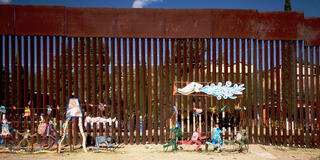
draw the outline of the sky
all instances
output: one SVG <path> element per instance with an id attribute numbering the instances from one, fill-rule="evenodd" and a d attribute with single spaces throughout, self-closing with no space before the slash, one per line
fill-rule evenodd
<path id="1" fill-rule="evenodd" d="M 256 9 L 262 11 L 282 11 L 284 7 L 284 0 L 0 0 L 0 4 L 5 4 L 28 5 L 52 5 L 61 6 L 84 7 L 100 7 L 123 8 L 188 8 L 192 9 L 197 8 L 212 8 L 235 9 Z M 320 17 L 320 0 L 291 0 L 292 6 L 293 11 L 303 11 L 306 17 Z"/>

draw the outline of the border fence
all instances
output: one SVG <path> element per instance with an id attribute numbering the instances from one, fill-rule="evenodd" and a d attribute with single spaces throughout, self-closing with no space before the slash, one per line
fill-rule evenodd
<path id="1" fill-rule="evenodd" d="M 211 9 L 142 9 L 86 8 L 51 6 L 40 6 L 0 5 L 0 14 L 1 93 L 0 101 L 7 109 L 6 117 L 17 130 L 30 129 L 34 134 L 41 114 L 57 123 L 57 128 L 61 128 L 61 121 L 65 120 L 66 105 L 70 97 L 79 98 L 83 112 L 88 116 L 96 117 L 117 118 L 117 122 L 110 126 L 105 124 L 85 124 L 87 135 L 97 136 L 102 135 L 110 136 L 118 142 L 128 144 L 164 143 L 169 139 L 170 119 L 173 105 L 177 106 L 179 114 L 177 119 L 181 125 L 183 133 L 182 140 L 188 139 L 197 125 L 201 128 L 202 134 L 211 137 L 211 130 L 215 123 L 226 129 L 223 139 L 231 139 L 238 130 L 247 129 L 249 143 L 253 143 L 303 147 L 320 147 L 320 139 L 317 135 L 320 131 L 320 112 L 320 66 L 319 62 L 320 30 L 320 18 L 306 18 L 303 12 L 263 12 L 255 10 Z M 224 83 L 228 80 L 232 82 L 245 84 L 245 91 L 242 97 L 235 100 L 228 99 L 218 101 L 215 97 L 173 95 L 173 84 L 182 87 L 189 82 Z M 76 118 L 69 124 L 68 143 L 74 145 L 80 143 Z M 204 112 L 200 118 L 201 124 L 194 124 L 193 107 L 202 108 Z M 102 103 L 108 105 L 103 112 L 89 104 Z M 24 110 L 30 101 L 31 116 L 23 118 Z M 46 110 L 47 105 L 53 106 L 53 113 L 48 116 Z M 209 108 L 215 106 L 219 108 L 215 114 L 211 114 Z M 32 140 L 32 143 L 40 142 L 40 134 Z M 13 134 L 16 140 L 23 137 Z M 236 105 L 241 110 L 235 110 Z"/>

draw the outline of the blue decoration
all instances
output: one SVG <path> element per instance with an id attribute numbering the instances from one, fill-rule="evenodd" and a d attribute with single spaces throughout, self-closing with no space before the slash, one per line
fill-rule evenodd
<path id="1" fill-rule="evenodd" d="M 182 127 L 180 125 L 177 119 L 176 123 L 179 129 L 180 128 Z"/>
<path id="2" fill-rule="evenodd" d="M 5 106 L 1 105 L 0 109 L 0 113 L 5 114 L 6 112 Z"/>
<path id="3" fill-rule="evenodd" d="M 178 110 L 177 110 L 176 106 L 173 106 L 174 110 L 175 110 L 176 114 L 178 114 Z"/>
<path id="4" fill-rule="evenodd" d="M 200 88 L 200 91 L 210 95 L 216 96 L 217 98 L 217 100 L 221 100 L 222 98 L 226 99 L 228 98 L 232 99 L 236 99 L 237 98 L 236 95 L 240 95 L 244 94 L 242 92 L 245 88 L 244 89 L 244 84 L 239 84 L 241 85 L 235 84 L 232 87 L 232 83 L 229 81 L 227 81 L 225 86 L 224 87 L 220 81 L 217 85 L 216 85 L 212 83 L 212 84 L 204 86 L 205 87 Z"/>

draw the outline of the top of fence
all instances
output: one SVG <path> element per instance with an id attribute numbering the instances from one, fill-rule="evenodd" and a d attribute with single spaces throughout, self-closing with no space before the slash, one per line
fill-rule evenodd
<path id="1" fill-rule="evenodd" d="M 320 18 L 305 18 L 303 12 L 270 11 L 266 12 L 262 12 L 255 10 L 215 9 L 169 9 L 105 8 L 73 7 L 51 6 L 35 6 L 13 5 L 0 5 L 0 34 L 5 35 L 26 35 L 49 36 L 88 37 L 153 38 L 249 38 L 265 40 L 306 40 L 306 45 L 320 45 Z"/>

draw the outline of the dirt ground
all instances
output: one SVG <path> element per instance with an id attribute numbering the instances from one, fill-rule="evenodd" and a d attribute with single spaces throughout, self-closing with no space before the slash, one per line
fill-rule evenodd
<path id="1" fill-rule="evenodd" d="M 97 159 L 107 159 L 118 160 L 126 159 L 135 160 L 166 159 L 168 160 L 175 159 L 173 160 L 180 159 L 186 160 L 191 159 L 208 160 L 215 159 L 219 160 L 226 159 L 238 159 L 253 160 L 276 159 L 282 159 L 305 160 L 313 160 L 320 159 L 320 150 L 318 149 L 295 148 L 287 147 L 272 146 L 256 145 L 249 145 L 249 150 L 242 153 L 233 152 L 233 149 L 237 146 L 231 145 L 224 145 L 222 153 L 214 152 L 211 146 L 208 152 L 202 151 L 198 152 L 194 151 L 196 145 L 180 145 L 184 149 L 175 152 L 167 151 L 168 152 L 163 151 L 162 145 L 147 145 L 122 145 L 122 147 L 117 149 L 113 152 L 105 152 L 95 153 L 93 152 L 85 153 L 80 150 L 77 152 L 66 152 L 59 154 L 55 152 L 47 153 L 30 154 L 22 153 L 0 153 L 0 159 L 75 159 L 79 160 L 84 159 L 88 159 L 92 160 Z M 204 151 L 205 147 L 203 144 L 202 148 Z"/>

